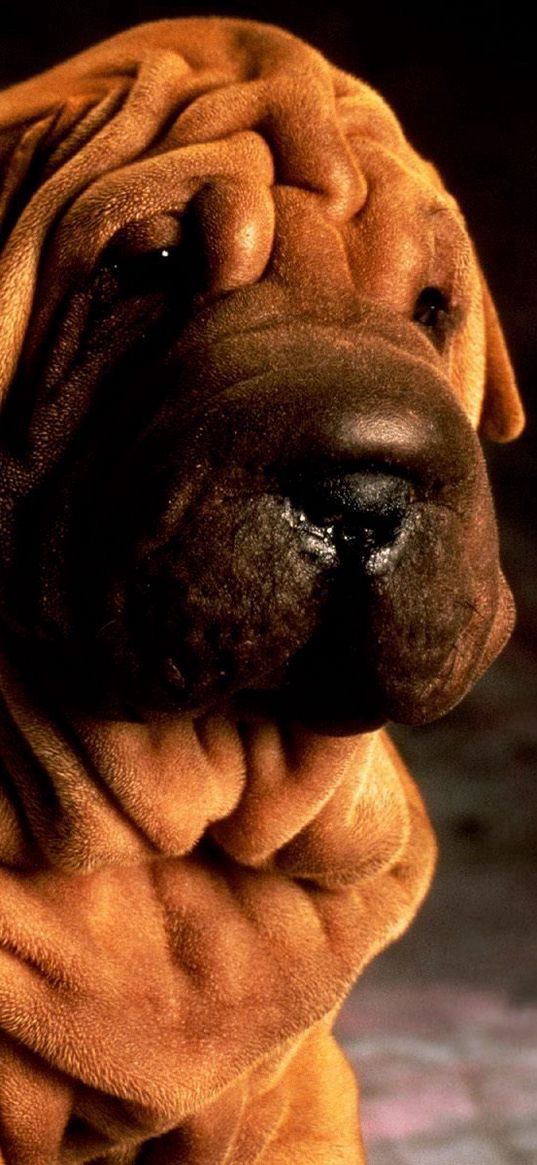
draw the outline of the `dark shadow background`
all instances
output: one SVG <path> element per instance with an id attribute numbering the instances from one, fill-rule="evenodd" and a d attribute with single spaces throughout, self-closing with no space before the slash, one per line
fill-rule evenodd
<path id="1" fill-rule="evenodd" d="M 477 5 L 400 3 L 333 0 L 322 10 L 307 4 L 228 2 L 160 3 L 155 0 L 90 0 L 44 0 L 35 11 L 25 1 L 4 0 L 1 11 L 0 86 L 19 80 L 124 27 L 158 17 L 216 13 L 249 17 L 280 23 L 320 48 L 338 65 L 363 77 L 381 92 L 397 112 L 413 145 L 435 162 L 465 213 L 502 319 L 530 420 L 524 437 L 511 446 L 490 449 L 490 463 L 499 516 L 505 569 L 518 601 L 519 623 L 508 649 L 470 696 L 440 724 L 415 732 L 397 730 L 397 739 L 424 791 L 439 835 L 442 855 L 435 886 L 421 917 L 409 936 L 378 961 L 365 984 L 451 984 L 502 991 L 514 1006 L 537 1003 L 537 600 L 535 535 L 537 448 L 533 387 L 537 366 L 537 325 L 534 290 L 537 280 L 537 59 L 521 2 Z"/>

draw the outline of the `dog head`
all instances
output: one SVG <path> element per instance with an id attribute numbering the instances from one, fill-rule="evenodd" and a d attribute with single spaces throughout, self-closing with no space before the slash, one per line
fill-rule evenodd
<path id="1" fill-rule="evenodd" d="M 192 19 L 136 28 L 2 95 L 0 153 L 3 176 L 0 281 L 3 406 L 0 465 L 3 542 L 0 599 L 5 648 L 40 688 L 105 716 L 132 717 L 221 706 L 243 716 L 269 710 L 345 731 L 393 720 L 424 722 L 451 708 L 498 653 L 512 626 L 512 602 L 500 570 L 494 517 L 477 430 L 503 441 L 519 432 L 521 412 L 501 332 L 460 212 L 432 167 L 415 155 L 383 100 L 362 83 L 330 66 L 317 52 L 276 28 L 241 21 Z"/>

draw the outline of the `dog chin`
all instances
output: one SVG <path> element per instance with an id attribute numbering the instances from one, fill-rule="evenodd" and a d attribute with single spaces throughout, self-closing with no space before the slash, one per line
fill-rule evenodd
<path id="1" fill-rule="evenodd" d="M 284 689 L 280 691 L 261 690 L 240 693 L 231 700 L 227 710 L 232 718 L 241 723 L 271 720 L 282 724 L 300 722 L 310 730 L 323 735 L 337 736 L 354 735 L 372 732 L 384 726 L 389 718 L 382 707 L 382 699 L 375 707 L 370 698 L 367 703 L 357 693 L 354 700 L 347 695 L 327 701 L 325 692 L 313 693 L 310 699 L 302 693 Z"/>
<path id="2" fill-rule="evenodd" d="M 509 636 L 513 619 L 512 600 L 507 592 L 481 651 L 461 640 L 433 671 L 433 678 L 412 672 L 402 651 L 398 667 L 393 657 L 386 672 L 379 660 L 357 657 L 356 653 L 316 650 L 315 640 L 284 665 L 264 679 L 238 691 L 229 689 L 217 678 L 203 689 L 195 684 L 187 690 L 178 670 L 174 671 L 172 658 L 124 663 L 122 668 L 111 666 L 110 659 L 97 658 L 88 645 L 70 659 L 69 654 L 48 650 L 21 652 L 19 643 L 16 656 L 39 697 L 79 714 L 110 720 L 144 721 L 163 716 L 203 716 L 213 711 L 241 723 L 255 721 L 300 722 L 313 731 L 333 736 L 352 735 L 375 731 L 390 721 L 417 726 L 436 720 L 451 710 L 491 663 Z"/>
<path id="3" fill-rule="evenodd" d="M 480 642 L 476 642 L 475 629 L 471 622 L 436 662 L 429 676 L 418 671 L 414 674 L 402 649 L 399 661 L 393 656 L 387 669 L 383 668 L 381 660 L 359 658 L 351 650 L 338 656 L 332 652 L 325 656 L 309 646 L 288 667 L 286 677 L 273 688 L 239 693 L 231 702 L 233 714 L 240 720 L 272 719 L 302 722 L 316 732 L 334 735 L 349 735 L 374 731 L 390 722 L 418 727 L 439 719 L 453 709 L 487 670 L 509 639 L 515 618 L 515 609 L 511 593 L 501 574 L 497 606 L 487 634 Z"/>
<path id="4" fill-rule="evenodd" d="M 44 699 L 68 705 L 75 711 L 110 719 L 143 720 L 162 715 L 202 715 L 214 710 L 241 720 L 255 718 L 301 721 L 317 731 L 338 735 L 374 731 L 389 720 L 418 726 L 444 715 L 460 700 L 501 650 L 513 626 L 513 601 L 501 574 L 488 570 L 489 588 L 478 597 L 465 576 L 453 595 L 454 578 L 432 576 L 429 599 L 424 601 L 425 566 L 436 558 L 427 539 L 421 549 L 418 571 L 413 565 L 417 547 L 404 548 L 390 572 L 365 578 L 363 571 L 348 568 L 326 576 L 330 584 L 325 591 L 304 571 L 285 573 L 286 587 L 278 591 L 278 619 L 248 628 L 246 618 L 237 623 L 235 605 L 222 609 L 218 637 L 195 640 L 187 651 L 181 632 L 185 617 L 179 618 L 168 587 L 154 588 L 149 606 L 146 591 L 137 626 L 125 619 L 109 620 L 96 634 L 68 628 L 55 642 L 37 642 L 34 635 L 13 644 L 12 654 Z M 273 587 L 267 593 L 267 615 L 274 609 Z M 259 615 L 260 602 L 247 607 Z"/>

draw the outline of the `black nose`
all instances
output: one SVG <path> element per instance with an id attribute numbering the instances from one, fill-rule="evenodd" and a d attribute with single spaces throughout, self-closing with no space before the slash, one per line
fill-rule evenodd
<path id="1" fill-rule="evenodd" d="M 308 522 L 323 530 L 326 537 L 332 539 L 341 555 L 352 555 L 359 558 L 364 568 L 370 573 L 381 573 L 394 565 L 408 532 L 412 503 L 415 499 L 415 491 L 410 481 L 400 474 L 368 468 L 352 471 L 300 471 L 287 485 L 287 492 L 292 504 L 304 514 Z"/>

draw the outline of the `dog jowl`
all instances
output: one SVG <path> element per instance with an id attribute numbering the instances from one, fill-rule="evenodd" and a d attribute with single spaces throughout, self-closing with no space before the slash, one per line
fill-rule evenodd
<path id="1" fill-rule="evenodd" d="M 478 434 L 507 441 L 521 428 L 522 414 L 498 321 L 460 212 L 431 165 L 416 156 L 381 97 L 284 31 L 244 21 L 192 19 L 137 28 L 10 90 L 0 98 L 1 231 L 0 285 L 3 412 L 0 451 L 1 534 L 0 607 L 4 654 L 34 706 L 101 725 L 103 740 L 112 727 L 208 721 L 237 725 L 296 726 L 328 742 L 368 734 L 390 719 L 419 724 L 438 717 L 459 700 L 501 649 L 512 626 L 512 600 L 500 570 L 494 514 Z M 281 995 L 278 1034 L 260 1038 L 258 1058 L 334 1007 L 352 975 L 346 964 L 307 1016 L 286 1026 L 294 1001 Z M 218 825 L 210 841 L 246 863 L 247 841 L 233 842 Z M 368 869 L 379 871 L 402 850 L 386 823 L 387 844 Z M 370 939 L 369 957 L 402 927 L 402 917 Z M 173 1103 L 158 1117 L 143 1126 L 154 1135 L 174 1123 Z M 252 1051 L 220 1077 L 219 1088 L 256 1059 Z M 394 760 L 379 762 L 376 779 L 390 781 Z M 134 1103 L 124 1079 L 114 1094 Z M 109 1160 L 96 1151 L 71 1160 Z M 293 827 L 279 838 L 292 847 Z M 64 1052 L 53 1061 L 67 1072 Z"/>

